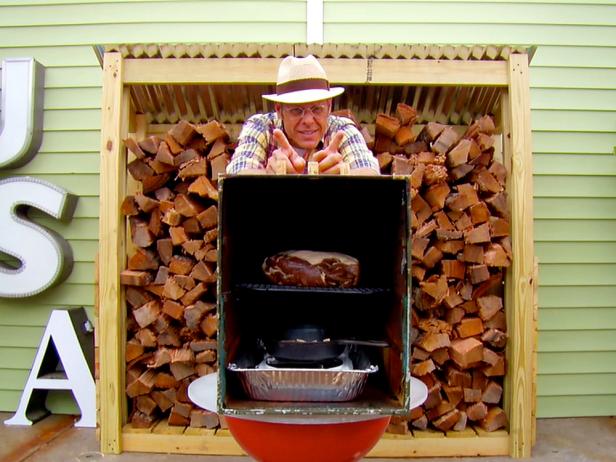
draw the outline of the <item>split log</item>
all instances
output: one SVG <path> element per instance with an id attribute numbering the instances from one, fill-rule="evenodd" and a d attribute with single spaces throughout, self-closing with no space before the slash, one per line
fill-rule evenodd
<path id="1" fill-rule="evenodd" d="M 498 404 L 501 401 L 503 389 L 500 385 L 493 381 L 489 381 L 487 386 L 483 392 L 481 399 L 484 403 Z"/>
<path id="2" fill-rule="evenodd" d="M 505 348 L 507 341 L 507 335 L 503 332 L 497 329 L 487 329 L 481 337 L 482 342 L 487 343 L 496 348 Z"/>
<path id="3" fill-rule="evenodd" d="M 503 427 L 507 426 L 507 418 L 505 412 L 501 408 L 497 407 L 493 407 L 488 411 L 486 416 L 481 420 L 480 425 L 485 431 L 491 432 Z"/>
<path id="4" fill-rule="evenodd" d="M 125 361 L 128 363 L 141 356 L 144 352 L 144 346 L 136 339 L 131 339 L 127 341 L 125 351 Z"/>
<path id="5" fill-rule="evenodd" d="M 154 176 L 154 171 L 149 167 L 147 163 L 140 159 L 136 159 L 129 163 L 127 167 L 129 174 L 136 180 L 142 182 Z"/>
<path id="6" fill-rule="evenodd" d="M 180 165 L 178 176 L 182 179 L 193 178 L 207 175 L 207 162 L 206 158 L 202 157 L 198 157 L 184 163 Z"/>
<path id="7" fill-rule="evenodd" d="M 190 274 L 190 277 L 203 282 L 212 284 L 216 282 L 217 276 L 214 269 L 209 265 L 203 261 L 199 261 L 193 268 Z"/>
<path id="8" fill-rule="evenodd" d="M 489 280 L 490 276 L 489 270 L 488 270 L 487 266 L 482 264 L 483 265 L 474 265 L 467 267 L 468 275 L 469 273 L 469 278 L 472 284 L 478 284 L 484 281 Z"/>
<path id="9" fill-rule="evenodd" d="M 429 352 L 433 351 L 440 348 L 449 347 L 451 343 L 448 335 L 444 333 L 428 333 L 421 338 L 417 343 L 420 347 Z"/>
<path id="10" fill-rule="evenodd" d="M 417 113 L 416 109 L 410 106 L 403 103 L 398 103 L 396 107 L 396 117 L 400 120 L 400 124 L 404 126 L 412 125 L 416 123 L 417 117 Z"/>
<path id="11" fill-rule="evenodd" d="M 154 400 L 161 411 L 164 412 L 172 408 L 175 400 L 175 396 L 169 396 L 169 392 L 173 392 L 173 395 L 175 395 L 175 389 L 167 389 L 163 391 L 158 391 L 156 390 L 151 393 L 152 399 Z"/>
<path id="12" fill-rule="evenodd" d="M 225 139 L 229 137 L 229 135 L 224 125 L 219 122 L 215 120 L 213 120 L 203 125 L 196 126 L 197 131 L 203 136 L 207 143 L 211 143 L 219 139 Z"/>
<path id="13" fill-rule="evenodd" d="M 464 402 L 467 403 L 475 403 L 480 402 L 482 397 L 482 393 L 481 389 L 471 388 L 463 388 L 464 398 Z"/>
<path id="14" fill-rule="evenodd" d="M 469 153 L 471 146 L 471 141 L 466 139 L 462 139 L 457 143 L 455 147 L 450 150 L 447 154 L 447 162 L 449 167 L 457 167 L 467 163 Z"/>
<path id="15" fill-rule="evenodd" d="M 456 131 L 451 127 L 446 127 L 440 134 L 436 141 L 432 147 L 433 151 L 442 154 L 446 154 L 458 139 L 458 135 Z"/>
<path id="16" fill-rule="evenodd" d="M 433 424 L 438 429 L 442 431 L 447 431 L 453 428 L 453 427 L 458 421 L 460 417 L 460 412 L 456 409 L 451 410 L 451 411 L 435 420 Z"/>
<path id="17" fill-rule="evenodd" d="M 170 426 L 190 426 L 190 414 L 192 410 L 192 405 L 186 403 L 176 402 L 171 410 L 169 415 L 168 422 Z"/>
<path id="18" fill-rule="evenodd" d="M 212 182 L 205 176 L 201 176 L 191 183 L 188 188 L 188 192 L 193 193 L 205 198 L 209 198 L 214 200 L 218 200 L 218 193 L 217 189 L 213 186 Z"/>
<path id="19" fill-rule="evenodd" d="M 190 347 L 193 351 L 198 352 L 209 350 L 217 350 L 217 341 L 209 339 L 207 340 L 195 340 L 190 342 Z"/>
<path id="20" fill-rule="evenodd" d="M 460 338 L 474 337 L 483 333 L 484 329 L 482 321 L 480 318 L 468 317 L 461 320 L 459 324 L 456 326 L 456 330 Z"/>
<path id="21" fill-rule="evenodd" d="M 144 372 L 136 379 L 127 386 L 126 391 L 127 395 L 131 398 L 133 398 L 141 395 L 145 395 L 151 392 L 154 385 L 154 380 L 155 374 L 152 370 L 148 370 Z"/>
<path id="22" fill-rule="evenodd" d="M 144 151 L 150 154 L 156 154 L 159 145 L 161 140 L 157 135 L 153 135 L 139 141 L 138 142 L 139 147 Z"/>
<path id="23" fill-rule="evenodd" d="M 204 229 L 210 229 L 215 227 L 218 223 L 218 210 L 216 206 L 212 205 L 197 215 L 196 217 L 200 224 Z"/>
<path id="24" fill-rule="evenodd" d="M 156 403 L 150 396 L 146 395 L 142 395 L 137 397 L 135 401 L 137 409 L 144 414 L 148 416 L 152 416 L 157 407 Z"/>
<path id="25" fill-rule="evenodd" d="M 449 350 L 451 358 L 460 368 L 465 369 L 479 364 L 483 358 L 483 343 L 475 338 L 471 337 L 472 338 L 460 339 L 452 341 Z"/>
<path id="26" fill-rule="evenodd" d="M 172 171 L 175 164 L 175 159 L 174 155 L 171 151 L 166 141 L 162 141 L 159 145 L 154 162 L 163 165 L 158 165 L 158 169 L 153 167 L 157 173 L 163 173 L 162 169 L 163 170 Z M 153 162 L 150 162 L 150 166 L 152 166 Z"/>
<path id="27" fill-rule="evenodd" d="M 171 239 L 172 244 L 176 246 L 180 245 L 189 240 L 185 230 L 183 227 L 170 227 L 169 232 Z"/>
<path id="28" fill-rule="evenodd" d="M 386 430 L 387 433 L 401 435 L 405 435 L 411 433 L 408 427 L 408 423 L 406 419 L 394 416 L 390 420 L 390 421 Z"/>
<path id="29" fill-rule="evenodd" d="M 155 191 L 160 188 L 164 186 L 171 178 L 170 173 L 162 173 L 164 174 L 153 175 L 145 177 L 141 180 L 142 184 L 142 189 L 144 193 L 149 193 Z"/>
<path id="30" fill-rule="evenodd" d="M 184 150 L 174 157 L 173 162 L 173 166 L 180 168 L 187 163 L 196 160 L 200 158 L 199 153 L 196 149 L 190 148 Z"/>
<path id="31" fill-rule="evenodd" d="M 147 415 L 138 410 L 134 410 L 130 417 L 131 426 L 134 428 L 148 428 L 152 427 L 155 421 L 155 417 L 152 415 Z"/>
<path id="32" fill-rule="evenodd" d="M 192 409 L 190 413 L 190 427 L 205 428 L 211 429 L 215 428 L 219 426 L 219 419 L 216 413 L 200 409 Z"/>
<path id="33" fill-rule="evenodd" d="M 208 337 L 212 337 L 216 334 L 218 327 L 218 320 L 217 316 L 211 314 L 206 316 L 200 324 L 201 329 Z"/>
<path id="34" fill-rule="evenodd" d="M 226 171 L 227 166 L 231 160 L 227 154 L 223 154 L 216 157 L 212 160 L 210 164 L 211 168 L 211 177 L 214 182 L 218 181 L 219 176 L 224 175 Z"/>
<path id="35" fill-rule="evenodd" d="M 137 309 L 133 310 L 133 315 L 139 326 L 142 328 L 146 327 L 154 322 L 158 317 L 160 313 L 160 302 L 157 300 L 152 300 L 141 307 Z"/>
<path id="36" fill-rule="evenodd" d="M 477 302 L 480 308 L 479 312 L 480 318 L 486 321 L 493 317 L 498 311 L 502 310 L 503 306 L 502 298 L 497 296 L 491 295 L 486 296 L 477 298 Z"/>
<path id="37" fill-rule="evenodd" d="M 120 283 L 124 285 L 135 286 L 146 286 L 151 283 L 152 279 L 152 275 L 147 271 L 143 271 L 123 270 L 120 274 Z"/>
<path id="38" fill-rule="evenodd" d="M 380 170 L 382 171 L 387 169 L 391 164 L 393 160 L 393 156 L 388 152 L 383 152 L 376 155 Z"/>
<path id="39" fill-rule="evenodd" d="M 193 125 L 188 122 L 182 119 L 178 124 L 174 125 L 167 133 L 180 145 L 187 145 L 192 139 L 198 135 L 198 134 Z"/>
<path id="40" fill-rule="evenodd" d="M 162 310 L 164 313 L 177 320 L 179 320 L 183 318 L 184 311 L 185 307 L 181 304 L 172 300 L 165 300 L 163 306 Z"/>
<path id="41" fill-rule="evenodd" d="M 408 144 L 414 142 L 415 138 L 414 134 L 410 126 L 401 126 L 397 131 L 393 138 L 398 146 L 404 146 Z"/>
<path id="42" fill-rule="evenodd" d="M 133 196 L 126 196 L 123 201 L 121 205 L 121 213 L 126 216 L 133 216 L 138 214 L 139 210 L 136 202 Z"/>
<path id="43" fill-rule="evenodd" d="M 144 159 L 146 156 L 146 154 L 139 145 L 136 141 L 131 138 L 128 138 L 123 140 L 124 145 L 134 154 L 137 159 Z"/>
<path id="44" fill-rule="evenodd" d="M 186 323 L 187 327 L 194 330 L 198 329 L 202 319 L 204 315 L 211 312 L 216 309 L 216 305 L 213 303 L 206 303 L 198 300 L 195 304 L 187 307 L 184 312 L 184 316 Z"/>
<path id="45" fill-rule="evenodd" d="M 132 241 L 136 246 L 144 248 L 148 247 L 155 241 L 155 237 L 150 230 L 147 222 L 135 217 L 129 217 L 131 234 Z"/>
<path id="46" fill-rule="evenodd" d="M 392 159 L 392 163 L 391 170 L 392 175 L 411 175 L 413 168 L 412 162 L 404 157 L 398 155 L 394 155 Z"/>
<path id="47" fill-rule="evenodd" d="M 159 268 L 160 264 L 156 255 L 153 251 L 146 249 L 141 248 L 137 248 L 135 253 L 129 259 L 127 265 L 129 270 L 156 270 Z"/>
<path id="48" fill-rule="evenodd" d="M 424 128 L 421 133 L 421 137 L 427 136 L 428 140 L 432 141 L 436 139 L 446 127 L 446 125 L 434 122 L 429 122 Z"/>
<path id="49" fill-rule="evenodd" d="M 398 118 L 387 115 L 388 114 L 379 113 L 376 118 L 375 131 L 377 135 L 382 135 L 390 139 L 394 137 L 399 129 L 401 124 Z"/>
<path id="50" fill-rule="evenodd" d="M 474 421 L 482 421 L 486 417 L 488 413 L 488 409 L 486 405 L 482 402 L 478 402 L 474 404 L 469 406 L 468 405 L 466 412 L 469 420 Z"/>
<path id="51" fill-rule="evenodd" d="M 181 215 L 187 217 L 192 217 L 196 216 L 204 210 L 203 205 L 199 202 L 183 194 L 178 194 L 174 200 L 174 207 L 177 212 Z"/>
<path id="52" fill-rule="evenodd" d="M 225 153 L 227 149 L 227 144 L 223 138 L 218 138 L 213 144 L 207 154 L 207 160 L 211 161 L 215 158 Z"/>

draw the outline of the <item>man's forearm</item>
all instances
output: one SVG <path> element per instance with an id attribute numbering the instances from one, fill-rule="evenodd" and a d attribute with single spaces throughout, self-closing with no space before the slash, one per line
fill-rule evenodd
<path id="1" fill-rule="evenodd" d="M 236 174 L 241 175 L 260 175 L 268 173 L 265 169 L 249 168 L 241 170 Z"/>
<path id="2" fill-rule="evenodd" d="M 351 174 L 349 175 L 356 175 L 358 176 L 367 175 L 374 176 L 379 175 L 381 174 L 374 169 L 369 167 L 361 167 L 359 168 L 351 169 L 349 173 Z"/>
<path id="3" fill-rule="evenodd" d="M 351 169 L 349 173 L 350 175 L 361 176 L 376 176 L 381 174 L 373 169 L 369 167 L 360 167 L 362 168 Z M 262 175 L 268 173 L 266 169 L 248 168 L 249 169 L 243 169 L 236 173 L 239 175 Z"/>

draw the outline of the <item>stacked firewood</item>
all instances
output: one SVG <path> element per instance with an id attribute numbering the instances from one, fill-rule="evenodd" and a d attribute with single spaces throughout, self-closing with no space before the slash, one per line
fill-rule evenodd
<path id="1" fill-rule="evenodd" d="M 216 370 L 217 347 L 216 284 L 218 201 L 217 180 L 219 173 L 223 173 L 229 161 L 230 141 L 225 127 L 215 120 L 201 126 L 182 121 L 160 136 L 150 136 L 142 140 L 125 139 L 125 144 L 135 157 L 127 166 L 131 176 L 141 184 L 138 192 L 125 198 L 121 208 L 128 219 L 132 243 L 135 247 L 127 261 L 127 269 L 120 274 L 127 304 L 126 390 L 130 406 L 130 422 L 137 427 L 147 427 L 164 415 L 168 415 L 169 425 L 187 425 L 212 428 L 219 424 L 218 415 L 194 407 L 187 396 L 187 387 L 193 379 Z"/>
<path id="2" fill-rule="evenodd" d="M 420 130 L 414 130 L 415 109 L 401 103 L 397 108 L 395 117 L 384 114 L 377 115 L 376 126 L 375 152 L 383 173 L 410 176 L 411 189 L 412 233 L 413 323 L 412 374 L 422 380 L 429 389 L 428 400 L 405 419 L 394 419 L 389 431 L 407 433 L 409 421 L 412 428 L 425 429 L 430 425 L 442 431 L 463 430 L 471 422 L 490 432 L 506 425 L 507 419 L 501 407 L 503 379 L 505 372 L 506 323 L 502 297 L 504 271 L 512 260 L 508 205 L 505 191 L 506 169 L 494 156 L 495 126 L 491 116 L 482 116 L 462 132 L 455 127 L 430 122 Z"/>
<path id="3" fill-rule="evenodd" d="M 490 431 L 506 426 L 506 417 L 501 407 L 505 361 L 506 327 L 502 296 L 503 270 L 511 264 L 509 213 L 505 191 L 506 169 L 494 156 L 494 121 L 486 115 L 465 129 L 434 123 L 415 128 L 416 112 L 412 107 L 399 103 L 395 116 L 377 115 L 374 139 L 364 127 L 361 132 L 377 157 L 383 174 L 410 175 L 412 222 L 413 330 L 412 373 L 429 386 L 428 400 L 404 419 L 393 419 L 388 431 L 407 434 L 410 427 L 425 430 L 429 425 L 442 431 L 463 430 L 470 422 Z M 130 405 L 132 426 L 145 427 L 167 415 L 169 424 L 213 427 L 219 424 L 218 416 L 194 407 L 186 394 L 191 381 L 216 369 L 216 299 L 217 179 L 228 164 L 232 146 L 227 130 L 215 120 L 200 126 L 181 121 L 165 134 L 124 142 L 135 158 L 128 165 L 129 174 L 141 184 L 140 191 L 124 199 L 121 212 L 127 216 L 134 249 L 121 276 L 127 300 L 126 390 Z M 355 119 L 348 110 L 338 114 Z"/>

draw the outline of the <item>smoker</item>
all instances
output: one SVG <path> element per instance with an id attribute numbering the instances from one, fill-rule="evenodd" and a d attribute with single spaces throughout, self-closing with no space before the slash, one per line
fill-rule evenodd
<path id="1" fill-rule="evenodd" d="M 353 414 L 387 415 L 408 413 L 410 400 L 410 307 L 411 303 L 410 248 L 410 188 L 407 178 L 292 175 L 239 175 L 219 180 L 218 342 L 219 362 L 218 410 L 225 415 L 310 415 Z M 312 287 L 277 285 L 268 281 L 261 266 L 267 257 L 291 249 L 342 253 L 358 259 L 360 267 L 359 283 L 354 287 Z"/>

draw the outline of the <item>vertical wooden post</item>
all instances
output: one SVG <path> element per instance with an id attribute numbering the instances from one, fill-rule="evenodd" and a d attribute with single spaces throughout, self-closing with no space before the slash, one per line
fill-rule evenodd
<path id="1" fill-rule="evenodd" d="M 532 441 L 532 405 L 533 401 L 532 360 L 534 335 L 533 330 L 533 299 L 535 287 L 534 275 L 532 165 L 528 57 L 524 54 L 511 54 L 509 61 L 509 75 L 508 108 L 509 130 L 503 131 L 509 148 L 510 172 L 511 227 L 512 247 L 514 257 L 511 269 L 511 281 L 508 288 L 511 293 L 512 305 L 508 306 L 508 330 L 516 337 L 510 340 L 510 348 L 508 374 L 511 400 L 508 404 L 510 424 L 510 455 L 517 458 L 530 457 Z"/>
<path id="2" fill-rule="evenodd" d="M 537 374 L 538 348 L 538 298 L 539 276 L 539 261 L 536 256 L 534 259 L 534 284 L 533 307 L 533 342 L 532 365 L 532 376 L 533 380 L 532 397 L 532 412 L 531 419 L 532 431 L 531 435 L 532 439 L 532 446 L 536 445 L 536 423 L 537 401 L 537 382 L 536 378 Z"/>
<path id="3" fill-rule="evenodd" d="M 125 317 L 123 311 L 123 297 L 119 281 L 119 276 L 125 264 L 125 252 L 123 238 L 124 220 L 120 212 L 120 206 L 125 194 L 126 182 L 126 153 L 122 141 L 128 130 L 128 111 L 130 100 L 129 90 L 123 86 L 123 61 L 120 53 L 106 53 L 104 57 L 100 176 L 99 266 L 99 302 L 100 384 L 100 428 L 101 450 L 105 453 L 121 453 L 121 435 L 126 406 L 124 390 L 124 357 Z"/>
<path id="4" fill-rule="evenodd" d="M 506 168 L 508 173 L 505 190 L 507 194 L 507 201 L 508 209 L 512 211 L 512 185 L 512 175 L 511 150 L 512 146 L 511 141 L 511 127 L 510 96 L 508 88 L 501 90 L 500 101 L 500 110 L 497 120 L 498 124 L 501 128 L 502 138 L 502 161 Z M 507 372 L 504 379 L 503 407 L 507 416 L 511 417 L 511 381 L 511 363 L 512 349 L 516 347 L 517 337 L 509 335 L 507 347 L 505 351 L 507 368 Z M 504 286 L 504 301 L 506 320 L 509 333 L 514 323 L 514 308 L 516 297 L 513 290 L 513 278 L 512 274 L 513 268 L 508 268 L 505 273 Z M 514 254 L 513 259 L 517 258 Z"/>

